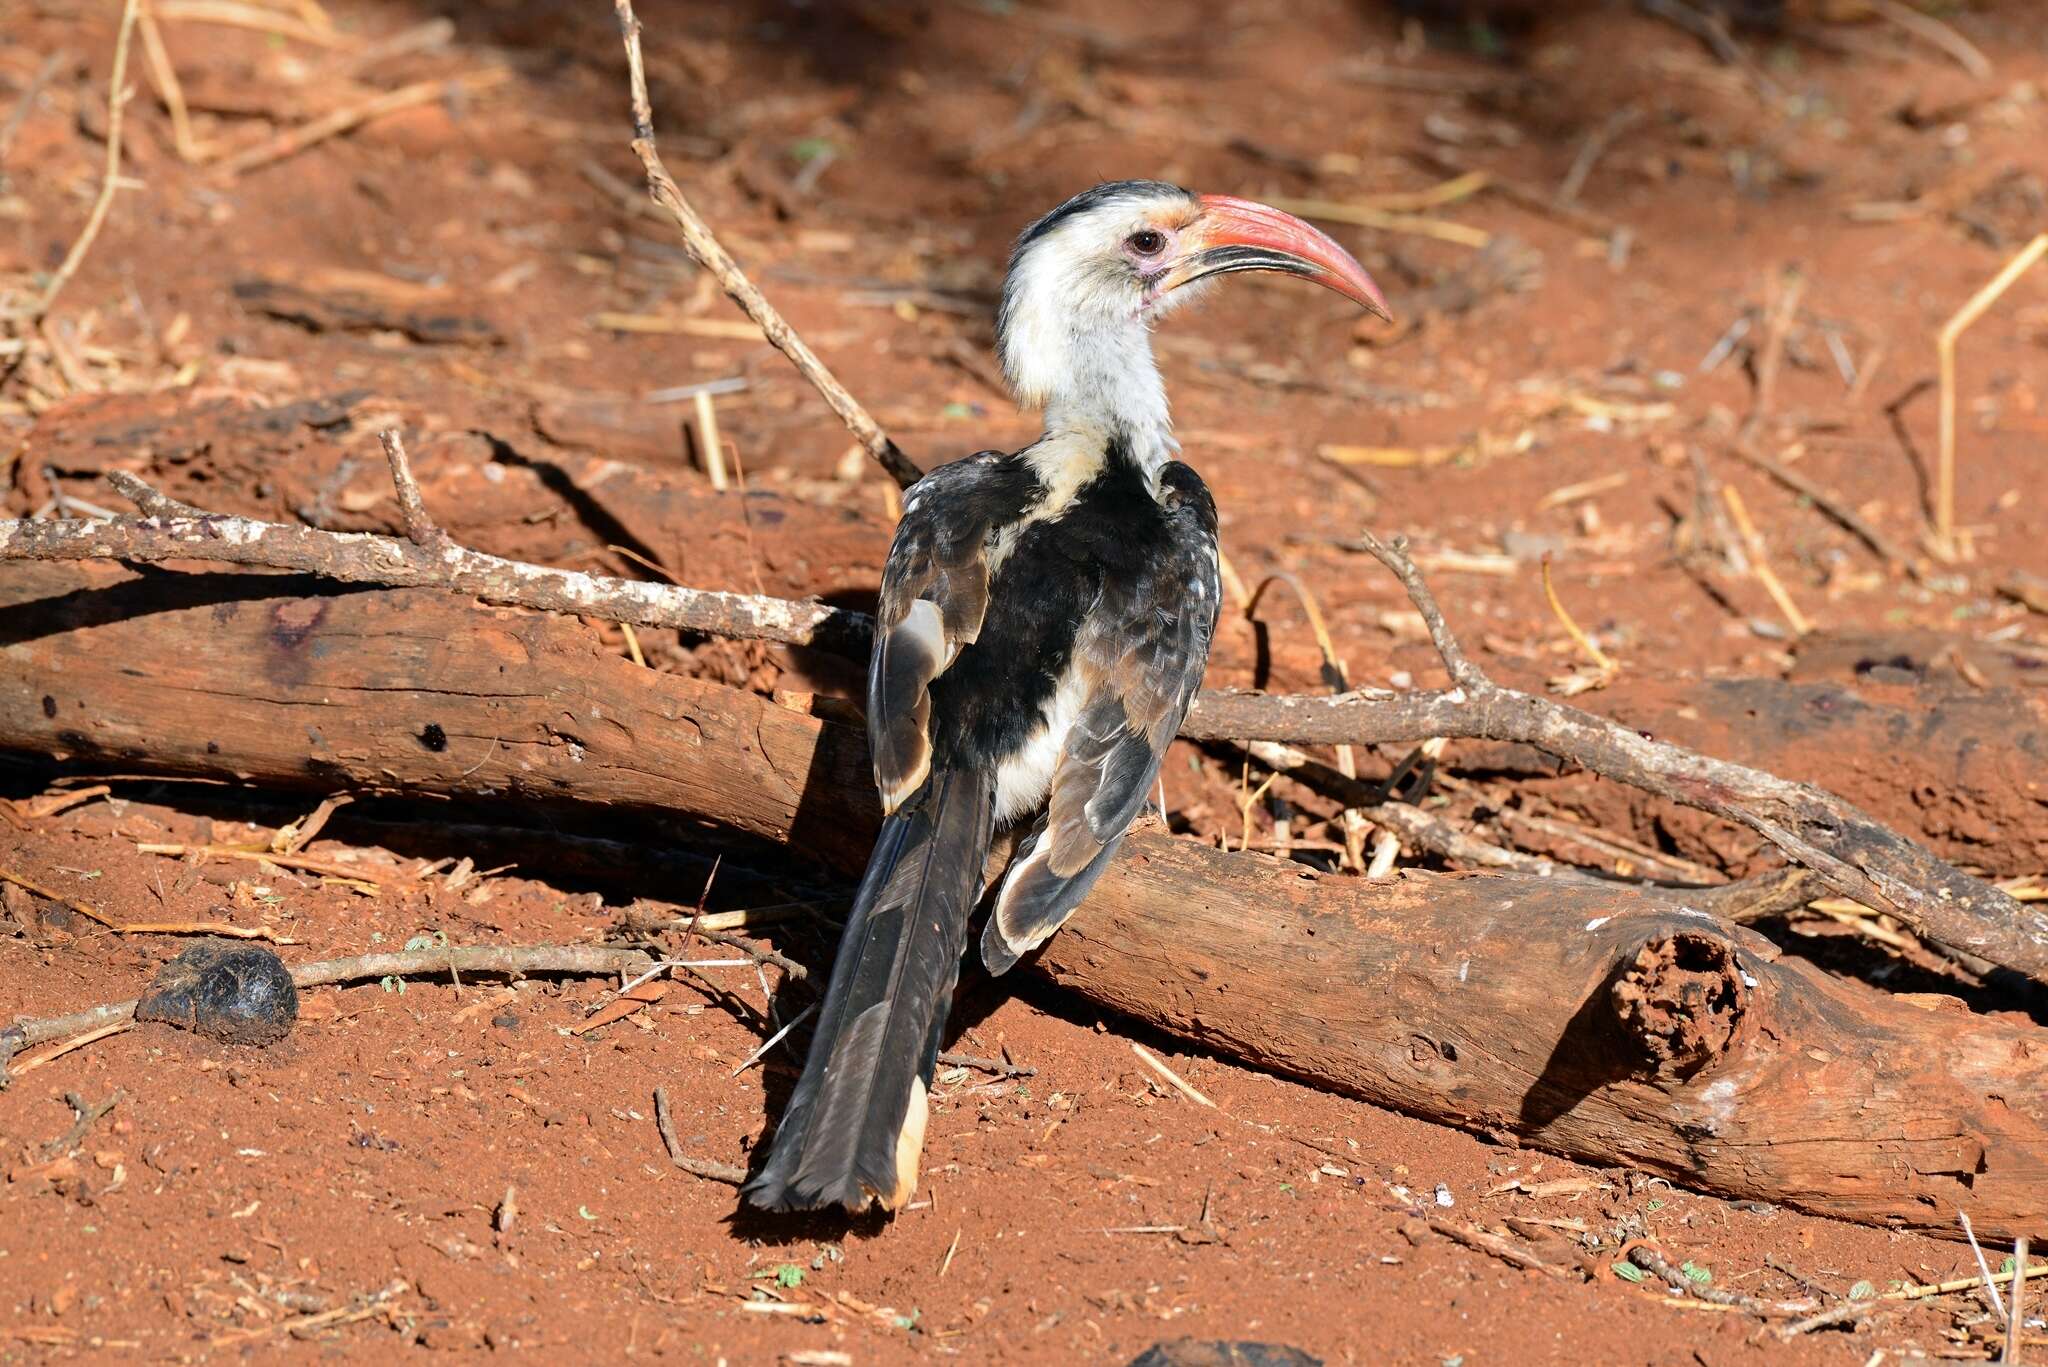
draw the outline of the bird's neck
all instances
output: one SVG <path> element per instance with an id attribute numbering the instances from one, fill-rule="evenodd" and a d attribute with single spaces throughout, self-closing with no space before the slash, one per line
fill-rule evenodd
<path id="1" fill-rule="evenodd" d="M 1128 461 L 1151 483 L 1155 485 L 1160 468 L 1178 454 L 1165 389 L 1154 358 L 1149 330 L 1134 319 L 1128 326 L 1067 334 L 1060 353 L 1038 378 L 1043 401 L 1045 434 L 1034 448 L 1038 464 L 1059 466 L 1040 473 L 1056 477 L 1046 482 L 1070 485 L 1084 481 L 1111 460 Z"/>

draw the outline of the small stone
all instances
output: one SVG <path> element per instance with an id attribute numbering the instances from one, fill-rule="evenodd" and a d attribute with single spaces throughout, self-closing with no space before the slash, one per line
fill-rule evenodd
<path id="1" fill-rule="evenodd" d="M 274 1043 L 288 1035 L 298 1016 L 298 998 L 290 972 L 276 953 L 265 947 L 224 940 L 210 940 L 197 944 L 163 966 L 135 1009 L 136 1020 L 163 1022 L 229 1043 L 262 1045 Z"/>
<path id="2" fill-rule="evenodd" d="M 1129 1362 L 1128 1367 L 1322 1367 L 1322 1360 L 1292 1346 L 1251 1341 L 1209 1341 L 1182 1339 L 1156 1343 Z"/>

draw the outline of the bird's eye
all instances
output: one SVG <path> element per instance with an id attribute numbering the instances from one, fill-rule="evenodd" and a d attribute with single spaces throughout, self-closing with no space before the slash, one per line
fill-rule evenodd
<path id="1" fill-rule="evenodd" d="M 1145 229 L 1134 233 L 1127 238 L 1126 245 L 1135 253 L 1144 256 L 1154 255 L 1163 250 L 1166 242 L 1164 234 L 1155 230 Z"/>

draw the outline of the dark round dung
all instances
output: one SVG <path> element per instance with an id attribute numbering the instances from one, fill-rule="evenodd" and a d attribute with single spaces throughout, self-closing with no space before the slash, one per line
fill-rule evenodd
<path id="1" fill-rule="evenodd" d="M 150 990 L 139 1000 L 135 1015 L 138 1020 L 164 1022 L 233 1044 L 268 1045 L 288 1035 L 298 1015 L 297 993 L 289 969 L 269 948 L 226 941 L 209 941 L 193 946 L 158 970 Z"/>

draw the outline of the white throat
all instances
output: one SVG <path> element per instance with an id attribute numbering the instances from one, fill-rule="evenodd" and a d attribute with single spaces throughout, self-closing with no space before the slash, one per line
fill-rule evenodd
<path id="1" fill-rule="evenodd" d="M 1000 340 L 1003 368 L 1021 405 L 1044 410 L 1045 446 L 1094 446 L 1099 452 L 1118 442 L 1150 479 L 1177 454 L 1165 389 L 1154 358 L 1150 333 L 1152 316 L 1139 311 L 1126 273 L 1074 249 L 1072 244 L 1102 231 L 1085 217 L 1050 234 L 1015 260 L 1005 287 Z"/>
<path id="2" fill-rule="evenodd" d="M 1156 479 L 1159 467 L 1177 455 L 1179 447 L 1173 435 L 1168 401 L 1153 353 L 1149 329 L 1135 319 L 1124 327 L 1068 333 L 1062 374 L 1043 391 L 1044 426 L 1048 437 L 1069 436 L 1099 439 L 1104 447 L 1120 442 L 1149 480 Z"/>

